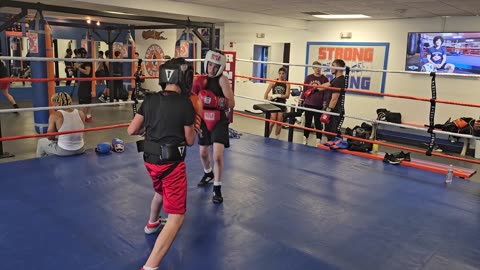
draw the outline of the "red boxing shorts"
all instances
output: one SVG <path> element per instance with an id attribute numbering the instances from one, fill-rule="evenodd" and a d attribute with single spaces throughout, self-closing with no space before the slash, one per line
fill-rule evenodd
<path id="1" fill-rule="evenodd" d="M 148 172 L 152 179 L 154 189 L 157 193 L 162 194 L 164 211 L 169 214 L 184 214 L 186 210 L 187 182 L 185 162 L 181 162 L 168 174 L 162 177 L 162 174 L 172 166 L 176 164 L 168 164 L 158 165 L 145 162 L 145 165 Z"/>
<path id="2" fill-rule="evenodd" d="M 5 80 L 0 80 L 0 89 L 6 89 L 10 87 L 10 82 Z"/>

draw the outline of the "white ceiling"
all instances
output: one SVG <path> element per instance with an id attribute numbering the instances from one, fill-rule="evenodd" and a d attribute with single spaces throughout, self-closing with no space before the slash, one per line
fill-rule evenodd
<path id="1" fill-rule="evenodd" d="M 480 0 L 240 0 L 142 0 L 130 1 L 116 0 L 112 1 L 104 0 L 40 0 L 44 4 L 108 11 L 118 11 L 140 15 L 184 20 L 189 17 L 192 21 L 197 21 L 218 23 L 229 22 L 248 22 L 261 24 L 284 25 L 297 25 L 292 27 L 302 28 L 302 24 L 308 21 L 322 20 L 303 13 L 306 12 L 319 12 L 329 14 L 363 14 L 368 15 L 375 19 L 393 19 L 447 16 L 474 16 L 480 14 Z M 45 16 L 51 16 L 59 18 L 85 19 L 85 16 L 66 14 L 57 14 L 45 12 Z M 101 21 L 140 25 L 152 25 L 148 22 L 132 22 L 115 19 L 101 19 Z M 0 13 L 18 13 L 18 11 L 0 7 Z M 33 7 L 39 0 L 22 0 L 26 2 L 31 2 Z M 96 20 L 101 18 L 90 18 Z"/>
<path id="2" fill-rule="evenodd" d="M 319 20 L 309 15 L 303 14 L 303 12 L 320 12 L 328 14 L 361 14 L 368 15 L 376 19 L 411 18 L 445 16 L 470 16 L 480 14 L 480 0 L 244 0 L 240 1 L 218 0 L 177 0 L 177 2 L 182 2 L 228 8 L 240 11 L 244 11 L 295 19 L 308 20 Z"/>

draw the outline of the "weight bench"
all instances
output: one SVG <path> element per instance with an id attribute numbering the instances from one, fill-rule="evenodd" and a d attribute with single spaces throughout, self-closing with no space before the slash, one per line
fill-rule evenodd
<path id="1" fill-rule="evenodd" d="M 253 109 L 256 110 L 261 110 L 265 115 L 265 119 L 270 119 L 271 115 L 271 113 L 275 113 L 282 112 L 281 110 L 282 109 L 277 106 L 268 103 L 264 104 L 257 104 L 253 105 Z M 269 124 L 270 126 L 270 122 L 266 121 L 265 122 L 264 133 L 264 137 L 269 137 L 270 129 Z"/>
<path id="2" fill-rule="evenodd" d="M 284 113 L 284 118 L 288 118 L 288 123 L 291 125 L 295 124 L 296 118 L 297 117 L 301 116 L 303 112 L 301 111 L 297 111 L 296 108 L 291 108 L 291 111 L 287 113 Z M 293 126 L 289 126 L 288 137 L 288 141 L 291 142 L 293 141 L 294 128 Z"/>

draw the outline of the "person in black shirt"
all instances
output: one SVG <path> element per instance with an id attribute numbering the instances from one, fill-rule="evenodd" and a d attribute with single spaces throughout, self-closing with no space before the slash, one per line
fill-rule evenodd
<path id="1" fill-rule="evenodd" d="M 324 97 L 326 106 L 324 109 L 325 111 L 330 112 L 340 113 L 340 101 L 339 103 L 340 92 L 336 90 L 330 90 L 320 89 L 324 91 Z M 336 133 L 340 119 L 340 116 L 334 116 L 329 114 L 323 113 L 319 120 L 325 124 L 325 131 Z M 345 88 L 345 78 L 343 70 L 332 69 L 332 74 L 336 77 L 329 82 L 321 85 L 323 86 L 339 88 Z M 332 62 L 332 67 L 338 67 L 343 68 L 347 65 L 345 63 L 342 59 L 337 59 Z M 333 135 L 325 135 L 329 141 L 333 140 L 337 136 Z"/>
<path id="2" fill-rule="evenodd" d="M 264 99 L 270 100 L 274 102 L 286 104 L 286 100 L 290 97 L 290 84 L 285 83 L 281 82 L 271 82 L 267 88 L 264 95 Z M 271 118 L 269 119 L 276 121 L 283 122 L 284 112 L 286 112 L 286 106 L 277 105 L 282 111 L 278 113 L 271 113 Z M 275 135 L 278 140 L 281 132 L 282 124 L 277 124 L 270 122 L 269 131 L 269 136 L 272 131 L 274 126 L 276 125 Z M 282 66 L 278 71 L 279 78 L 276 80 L 282 81 L 286 81 L 286 69 Z M 269 94 L 271 90 L 272 94 L 270 96 Z"/>
<path id="3" fill-rule="evenodd" d="M 87 81 L 79 81 L 78 94 L 79 104 L 92 104 L 92 81 L 91 80 Z M 88 62 L 79 62 L 74 64 L 74 68 L 79 72 L 80 78 L 92 78 L 92 63 Z M 92 107 L 86 107 L 82 109 L 85 114 L 85 122 L 92 122 Z M 76 50 L 78 54 L 79 58 L 87 58 L 87 52 L 85 48 L 80 48 Z"/>
<path id="4" fill-rule="evenodd" d="M 6 65 L 5 62 L 0 60 L 0 79 L 4 79 L 0 81 L 0 89 L 2 93 L 7 99 L 14 108 L 19 108 L 14 98 L 9 92 L 10 85 L 10 81 L 6 80 L 8 79 L 8 70 Z M 1 52 L 0 56 L 2 56 Z"/>
<path id="5" fill-rule="evenodd" d="M 113 87 L 112 98 L 114 102 L 122 100 L 126 101 L 128 98 L 128 92 L 127 94 L 125 90 L 124 92 L 123 84 L 123 80 L 119 79 L 113 81 Z M 122 77 L 123 75 L 123 63 L 119 62 L 112 62 L 112 74 L 110 74 L 114 77 Z M 114 59 L 122 59 L 121 52 L 119 51 L 115 51 L 114 54 Z"/>
<path id="6" fill-rule="evenodd" d="M 74 62 L 68 61 L 66 61 L 64 62 L 65 66 L 65 70 L 66 76 L 67 78 L 71 78 L 75 77 L 75 75 Z M 66 50 L 66 54 L 64 58 L 72 58 L 73 52 L 71 51 L 73 50 L 69 48 L 67 49 Z M 73 80 L 67 80 L 66 83 L 67 86 L 70 86 L 72 81 Z"/>
<path id="7" fill-rule="evenodd" d="M 157 233 L 161 228 L 159 214 L 162 207 L 168 215 L 168 219 L 157 239 L 152 251 L 148 259 L 142 269 L 147 270 L 156 269 L 171 245 L 176 235 L 182 226 L 186 209 L 187 181 L 185 160 L 186 152 L 186 146 L 193 146 L 197 129 L 199 129 L 200 121 L 196 115 L 196 108 L 202 107 L 196 95 L 190 95 L 193 78 L 193 67 L 185 71 L 184 67 L 189 66 L 183 58 L 175 58 L 165 63 L 160 69 L 160 83 L 164 91 L 147 94 L 137 113 L 127 129 L 128 135 L 136 135 L 145 134 L 145 139 L 143 147 L 145 166 L 152 180 L 155 193 L 151 203 L 151 209 L 149 219 L 144 229 L 146 234 Z"/>

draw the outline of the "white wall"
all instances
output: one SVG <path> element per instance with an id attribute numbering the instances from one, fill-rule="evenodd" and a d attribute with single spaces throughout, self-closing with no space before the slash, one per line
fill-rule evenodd
<path id="1" fill-rule="evenodd" d="M 408 32 L 479 31 L 480 18 L 476 17 L 462 18 L 451 18 L 444 20 L 439 18 L 399 20 L 357 21 L 313 22 L 309 23 L 309 37 L 306 41 L 367 42 L 390 42 L 390 49 L 387 70 L 404 70 Z M 359 116 L 372 119 L 376 117 L 375 108 L 385 107 L 392 111 L 402 112 L 402 121 L 419 125 L 428 124 L 429 110 L 430 103 L 394 98 L 379 98 L 354 95 L 348 94 L 346 101 L 346 114 Z M 437 99 L 476 103 L 480 103 L 480 92 L 478 79 L 470 79 L 437 77 Z M 430 98 L 430 77 L 426 75 L 412 75 L 387 73 L 385 93 L 406 95 Z M 478 117 L 480 113 L 479 109 L 439 104 L 436 111 L 436 123 L 442 123 L 450 117 L 455 118 L 465 116 Z M 340 40 L 340 32 L 352 32 L 352 38 L 347 40 Z M 347 120 L 344 125 L 351 126 L 359 122 Z"/>
<path id="2" fill-rule="evenodd" d="M 269 61 L 282 62 L 283 58 L 283 43 L 291 43 L 290 63 L 304 63 L 306 52 L 305 47 L 306 31 L 281 27 L 248 24 L 228 23 L 224 25 L 224 32 L 223 41 L 225 50 L 237 51 L 237 58 L 251 60 L 253 59 L 254 45 L 261 45 L 270 46 L 271 48 Z M 265 83 L 253 83 L 245 79 L 236 78 L 235 95 L 250 96 L 248 97 L 263 99 L 263 95 L 268 85 Z M 240 98 L 236 98 L 236 103 L 235 110 L 241 111 L 246 110 L 253 111 L 253 105 L 262 102 L 248 100 Z M 237 61 L 236 66 L 236 74 L 252 76 L 253 64 L 251 63 Z M 299 81 L 303 82 L 303 68 L 292 67 L 290 70 L 290 80 Z M 273 79 L 277 78 L 279 65 L 269 65 L 268 74 L 268 78 Z M 264 33 L 266 38 L 257 38 L 256 33 Z M 293 102 L 293 97 L 289 102 Z"/>
<path id="3" fill-rule="evenodd" d="M 408 32 L 480 31 L 480 17 L 450 17 L 445 20 L 438 18 L 394 20 L 321 21 L 308 23 L 308 30 L 304 30 L 248 24 L 229 23 L 225 24 L 225 33 L 223 38 L 226 50 L 232 50 L 237 51 L 237 58 L 253 59 L 253 44 L 268 45 L 278 43 L 291 43 L 290 63 L 305 64 L 306 54 L 306 41 L 335 42 L 390 42 L 390 47 L 387 70 L 404 70 Z M 372 119 L 376 117 L 376 108 L 385 107 L 392 111 L 400 111 L 404 122 L 421 125 L 428 124 L 429 109 L 430 103 L 395 98 L 362 96 L 347 93 L 346 108 L 346 114 Z M 439 77 L 437 79 L 437 89 L 438 99 L 474 103 L 480 103 L 480 85 L 478 79 L 454 78 Z M 412 75 L 388 73 L 385 88 L 385 93 L 415 96 L 430 98 L 430 76 L 420 74 Z M 480 110 L 468 107 L 438 104 L 436 112 L 436 123 L 442 123 L 450 117 L 455 118 L 465 116 L 480 117 Z M 236 79 L 236 94 L 258 98 L 262 98 L 267 85 L 248 83 L 243 79 Z M 290 82 L 304 82 L 304 68 L 298 67 L 290 67 Z M 251 110 L 256 101 L 248 101 L 237 97 L 235 110 Z M 253 66 L 251 63 L 237 62 L 237 74 L 251 75 Z M 352 32 L 352 38 L 345 40 L 340 39 L 340 32 Z M 344 126 L 354 126 L 358 121 L 346 119 Z M 265 33 L 265 38 L 256 38 L 256 33 Z M 232 41 L 234 46 L 229 47 Z M 279 66 L 271 65 L 277 69 Z"/>
<path id="4" fill-rule="evenodd" d="M 147 50 L 152 44 L 156 44 L 162 48 L 164 55 L 168 55 L 174 58 L 175 47 L 175 43 L 177 39 L 177 30 L 154 30 L 156 31 L 163 32 L 162 36 L 166 38 L 166 40 L 144 39 L 142 36 L 142 32 L 148 30 L 135 30 L 135 34 L 136 50 L 139 54 L 140 58 L 146 59 L 146 54 L 145 56 Z M 158 84 L 158 79 L 147 79 L 142 85 L 142 87 L 147 89 L 159 91 L 161 87 Z"/>

